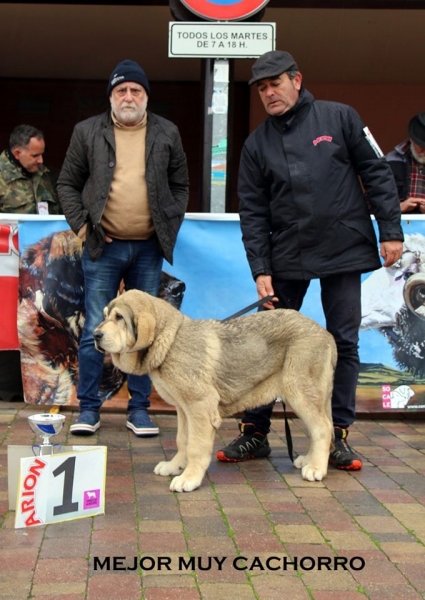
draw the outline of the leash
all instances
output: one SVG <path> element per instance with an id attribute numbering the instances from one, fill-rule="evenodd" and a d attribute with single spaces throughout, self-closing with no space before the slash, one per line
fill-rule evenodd
<path id="1" fill-rule="evenodd" d="M 293 447 L 292 437 L 289 423 L 286 410 L 286 405 L 283 399 L 282 400 L 283 407 L 284 411 L 285 431 L 288 454 L 292 463 L 294 462 Z M 240 316 L 252 310 L 261 306 L 273 298 L 273 296 L 269 295 L 247 306 L 236 313 L 222 320 L 224 322 Z"/>
<path id="2" fill-rule="evenodd" d="M 255 308 L 259 307 L 273 298 L 273 296 L 272 295 L 268 295 L 254 303 L 247 306 L 236 313 L 222 320 L 224 322 L 234 318 L 238 317 Z"/>
<path id="3" fill-rule="evenodd" d="M 292 438 L 289 422 L 287 417 L 286 406 L 286 405 L 283 399 L 282 398 L 282 402 L 284 411 L 285 429 L 285 433 L 287 445 L 288 454 L 292 463 L 294 463 L 293 447 Z"/>

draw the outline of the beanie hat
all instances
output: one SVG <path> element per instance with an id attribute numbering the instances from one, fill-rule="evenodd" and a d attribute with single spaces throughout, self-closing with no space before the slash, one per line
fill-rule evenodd
<path id="1" fill-rule="evenodd" d="M 413 140 L 413 142 L 423 148 L 425 148 L 425 112 L 421 112 L 412 118 L 409 123 L 408 128 L 409 137 Z"/>
<path id="2" fill-rule="evenodd" d="M 287 71 L 298 71 L 298 67 L 294 59 L 291 54 L 285 51 L 269 51 L 258 58 L 252 67 L 252 77 L 249 82 L 249 86 L 263 79 L 277 77 Z"/>
<path id="3" fill-rule="evenodd" d="M 119 84 L 126 82 L 134 82 L 143 86 L 147 94 L 150 95 L 150 89 L 147 77 L 143 69 L 134 61 L 127 59 L 116 65 L 110 76 L 107 88 L 107 95 L 109 97 L 114 87 Z"/>

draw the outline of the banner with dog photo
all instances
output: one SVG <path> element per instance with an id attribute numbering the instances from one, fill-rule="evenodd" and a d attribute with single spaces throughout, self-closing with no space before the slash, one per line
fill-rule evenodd
<path id="1" fill-rule="evenodd" d="M 76 390 L 78 379 L 78 348 L 84 322 L 84 286 L 81 262 L 82 245 L 80 240 L 69 228 L 63 216 L 19 222 L 20 250 L 19 299 L 17 319 L 21 357 L 21 365 L 25 402 L 47 405 L 78 405 Z M 102 402 L 116 400 L 119 393 L 126 407 L 128 399 L 126 384 L 126 375 L 114 367 L 110 358 L 105 356 L 102 379 L 99 392 Z M 179 309 L 183 295 L 183 284 L 164 271 L 161 276 L 160 295 Z"/>
<path id="2" fill-rule="evenodd" d="M 18 325 L 26 402 L 40 404 L 77 404 L 75 387 L 78 377 L 78 342 L 84 320 L 83 283 L 80 260 L 81 246 L 77 237 L 69 230 L 63 217 L 34 218 L 19 223 L 19 235 L 21 251 Z M 425 278 L 421 256 L 425 256 L 425 220 L 419 216 L 402 219 L 406 238 L 404 257 L 397 266 L 363 275 L 362 292 L 363 317 L 360 335 L 360 351 L 361 367 L 358 390 L 358 414 L 396 410 L 410 413 L 425 410 Z M 176 247 L 173 267 L 165 262 L 160 295 L 192 318 L 225 318 L 257 300 L 256 292 L 245 256 L 237 215 L 188 214 L 182 226 Z M 104 400 L 112 399 L 125 385 L 125 377 L 106 360 L 101 394 Z M 320 286 L 318 281 L 312 281 L 301 311 L 321 324 L 325 325 L 320 300 Z"/>
<path id="3" fill-rule="evenodd" d="M 19 298 L 17 319 L 21 356 L 21 368 L 25 401 L 32 404 L 55 405 L 78 404 L 75 391 L 78 374 L 78 342 L 84 320 L 83 305 L 83 278 L 80 259 L 81 253 L 81 244 L 78 237 L 70 230 L 67 223 L 63 217 L 50 217 L 46 220 L 40 217 L 35 220 L 24 220 L 19 223 L 20 257 L 19 280 Z"/>
<path id="4" fill-rule="evenodd" d="M 400 411 L 411 414 L 425 411 L 425 221 L 421 215 L 402 216 L 402 222 L 405 239 L 402 259 L 392 267 L 380 269 L 363 277 L 362 286 L 362 320 L 360 334 L 360 352 L 361 366 L 357 392 L 357 405 L 368 411 Z"/>
<path id="5" fill-rule="evenodd" d="M 78 379 L 78 344 L 84 322 L 84 293 L 81 263 L 82 243 L 69 228 L 63 217 L 47 217 L 47 221 L 37 216 L 36 220 L 22 220 L 19 224 L 20 252 L 18 324 L 25 401 L 36 404 L 77 405 L 76 386 Z M 187 218 L 183 224 L 176 250 L 176 260 L 179 264 L 186 262 L 187 251 L 192 252 L 192 236 L 197 238 L 197 247 L 190 260 L 195 279 L 189 285 L 177 275 L 173 276 L 171 265 L 165 264 L 161 279 L 159 295 L 187 314 L 195 312 L 195 317 L 212 318 L 223 318 L 256 300 L 255 286 L 250 276 L 240 235 L 239 223 L 235 215 L 224 215 L 222 219 Z M 112 399 L 125 388 L 126 376 L 115 368 L 106 355 L 100 394 L 103 401 Z"/>

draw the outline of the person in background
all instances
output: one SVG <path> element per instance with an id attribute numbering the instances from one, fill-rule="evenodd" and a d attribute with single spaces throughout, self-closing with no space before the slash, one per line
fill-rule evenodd
<path id="1" fill-rule="evenodd" d="M 403 237 L 397 192 L 390 168 L 369 131 L 356 111 L 350 106 L 328 101 L 317 101 L 303 85 L 302 75 L 293 57 L 285 51 L 271 51 L 260 57 L 253 65 L 250 85 L 256 85 L 268 118 L 246 139 L 241 156 L 238 185 L 240 219 L 244 246 L 260 300 L 269 295 L 274 298 L 263 305 L 265 309 L 300 309 L 311 280 L 320 279 L 322 305 L 328 331 L 335 337 L 338 353 L 332 400 L 335 445 L 330 454 L 330 463 L 339 469 L 358 470 L 362 467 L 362 460 L 347 443 L 348 429 L 355 419 L 355 399 L 359 365 L 358 346 L 361 315 L 361 274 L 381 267 L 371 216 L 359 180 L 360 176 L 379 227 L 380 254 L 386 268 L 402 257 Z M 245 413 L 240 424 L 240 436 L 216 454 L 219 460 L 232 462 L 269 456 L 271 450 L 267 438 L 274 403 Z"/>
<path id="2" fill-rule="evenodd" d="M 385 156 L 392 170 L 397 186 L 400 203 L 401 213 L 414 213 L 421 214 L 425 213 L 425 112 L 420 112 L 409 120 L 408 129 L 409 138 L 400 143 L 390 152 Z"/>
<path id="3" fill-rule="evenodd" d="M 0 213 L 43 214 L 57 214 L 61 212 L 59 203 L 50 178 L 48 169 L 43 163 L 43 155 L 45 151 L 45 142 L 43 133 L 38 129 L 30 125 L 23 124 L 15 127 L 10 136 L 9 143 L 9 148 L 4 150 L 0 156 Z"/>
<path id="4" fill-rule="evenodd" d="M 47 168 L 43 163 L 43 156 L 45 149 L 45 142 L 43 132 L 31 125 L 21 124 L 14 128 L 9 139 L 9 147 L 0 154 L 0 213 L 39 214 L 57 214 L 61 212 L 57 197 Z M 19 350 L 5 350 L 0 352 L 0 400 L 19 401 L 23 399 L 23 391 Z"/>
<path id="5" fill-rule="evenodd" d="M 70 428 L 71 433 L 78 435 L 91 435 L 100 427 L 100 402 L 98 395 L 103 366 L 103 355 L 94 348 L 93 330 L 103 319 L 103 309 L 117 294 L 122 280 L 127 290 L 135 288 L 157 296 L 164 257 L 171 263 L 176 239 L 187 207 L 189 190 L 187 163 L 178 128 L 171 122 L 147 110 L 150 87 L 146 74 L 139 64 L 127 59 L 117 64 L 110 76 L 107 91 L 111 107 L 107 112 L 78 123 L 75 127 L 57 185 L 60 201 L 70 227 L 83 241 L 82 267 L 84 273 L 86 318 L 79 347 L 79 377 L 77 391 L 80 408 L 79 416 Z M 157 436 L 158 429 L 151 420 L 148 412 L 151 383 L 148 377 L 130 375 L 127 380 L 129 393 L 128 412 L 126 425 L 137 437 Z"/>

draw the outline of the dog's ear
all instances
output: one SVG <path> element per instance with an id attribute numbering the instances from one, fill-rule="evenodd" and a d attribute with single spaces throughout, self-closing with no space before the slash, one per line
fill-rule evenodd
<path id="1" fill-rule="evenodd" d="M 156 321 L 154 317 L 151 313 L 145 312 L 139 314 L 133 328 L 135 336 L 135 343 L 131 351 L 136 351 L 144 349 L 148 347 L 153 343 L 155 335 Z"/>

